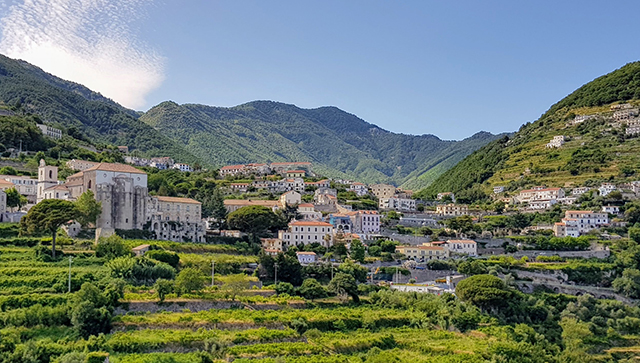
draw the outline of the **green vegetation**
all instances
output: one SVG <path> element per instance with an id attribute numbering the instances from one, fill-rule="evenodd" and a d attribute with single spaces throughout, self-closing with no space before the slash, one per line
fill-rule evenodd
<path id="1" fill-rule="evenodd" d="M 467 155 L 496 137 L 488 133 L 479 133 L 467 139 L 456 142 L 441 140 L 431 135 L 415 136 L 396 134 L 381 129 L 334 107 L 324 107 L 316 109 L 303 109 L 290 105 L 275 102 L 257 101 L 230 108 L 213 107 L 191 104 L 179 105 L 172 102 L 165 102 L 156 106 L 140 117 L 142 121 L 187 146 L 188 150 L 203 160 L 209 160 L 216 166 L 249 162 L 284 161 L 304 161 L 313 160 L 315 170 L 323 175 L 334 177 L 349 177 L 365 182 L 390 182 L 410 188 L 425 186 L 441 173 L 454 165 Z"/>
<path id="2" fill-rule="evenodd" d="M 456 199 L 465 202 L 484 201 L 494 186 L 505 186 L 507 194 L 516 190 L 537 185 L 564 187 L 568 184 L 593 186 L 606 181 L 623 182 L 633 179 L 640 163 L 640 139 L 625 135 L 624 129 L 612 127 L 601 117 L 592 118 L 576 126 L 568 124 L 575 116 L 609 112 L 608 105 L 620 102 L 629 102 L 637 107 L 640 96 L 640 85 L 637 80 L 640 73 L 640 62 L 634 62 L 583 86 L 553 106 L 535 122 L 525 124 L 512 136 L 496 140 L 478 150 L 444 173 L 428 187 L 422 190 L 417 196 L 430 199 L 439 192 L 450 191 L 456 193 Z M 548 149 L 544 146 L 556 135 L 563 135 L 568 139 L 560 149 Z"/>

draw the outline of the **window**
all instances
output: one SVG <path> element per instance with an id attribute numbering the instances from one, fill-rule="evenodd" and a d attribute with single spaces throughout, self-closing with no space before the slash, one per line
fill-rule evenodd
<path id="1" fill-rule="evenodd" d="M 125 220 L 125 223 L 129 223 L 127 222 L 129 221 L 127 217 Z"/>
<path id="2" fill-rule="evenodd" d="M 51 179 L 53 177 L 52 172 L 52 170 L 49 170 L 49 179 Z"/>

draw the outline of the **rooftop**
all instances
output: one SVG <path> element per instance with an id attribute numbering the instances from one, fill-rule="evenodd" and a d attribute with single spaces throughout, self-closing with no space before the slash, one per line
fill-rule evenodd
<path id="1" fill-rule="evenodd" d="M 269 207 L 273 207 L 277 205 L 278 205 L 279 201 L 265 200 L 253 200 L 233 199 L 228 199 L 224 200 L 224 205 L 227 206 L 245 206 L 260 205 Z"/>
<path id="2" fill-rule="evenodd" d="M 162 202 L 175 203 L 197 204 L 202 204 L 202 203 L 196 200 L 189 198 L 172 197 L 162 196 L 158 196 L 157 199 Z"/>
<path id="3" fill-rule="evenodd" d="M 296 252 L 296 255 L 309 255 L 316 256 L 316 253 L 314 252 L 298 251 L 300 252 Z"/>
<path id="4" fill-rule="evenodd" d="M 128 173 L 145 174 L 146 176 L 146 173 L 132 166 L 124 164 L 114 163 L 100 163 L 89 168 L 84 171 L 90 171 L 97 170 L 101 171 L 122 172 Z"/>
<path id="5" fill-rule="evenodd" d="M 332 227 L 332 225 L 328 223 L 324 222 L 312 221 L 293 221 L 288 224 L 291 226 L 315 226 Z"/>

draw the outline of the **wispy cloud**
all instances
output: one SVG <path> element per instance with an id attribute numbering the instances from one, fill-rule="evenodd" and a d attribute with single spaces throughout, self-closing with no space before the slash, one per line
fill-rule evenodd
<path id="1" fill-rule="evenodd" d="M 133 38 L 130 26 L 135 20 L 139 19 L 144 9 L 152 0 L 16 0 L 12 1 L 0 0 L 0 30 L 1 34 L 0 52 L 10 57 L 21 59 L 38 66 L 59 77 L 82 84 L 130 108 L 139 108 L 145 104 L 145 96 L 151 91 L 160 86 L 163 80 L 163 58 L 147 46 Z"/>

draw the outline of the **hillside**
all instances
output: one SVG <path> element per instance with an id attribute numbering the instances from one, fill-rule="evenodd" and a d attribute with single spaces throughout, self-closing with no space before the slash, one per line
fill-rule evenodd
<path id="1" fill-rule="evenodd" d="M 66 129 L 73 127 L 95 142 L 117 145 L 126 145 L 132 150 L 137 150 L 149 156 L 171 156 L 180 161 L 194 162 L 198 160 L 182 147 L 152 128 L 136 119 L 137 115 L 135 111 L 129 110 L 81 85 L 63 80 L 49 74 L 34 66 L 22 61 L 13 60 L 0 54 L 0 102 L 17 110 L 21 114 L 35 114 L 45 121 Z"/>
<path id="2" fill-rule="evenodd" d="M 312 161 L 316 171 L 326 176 L 354 178 L 366 182 L 389 182 L 409 188 L 423 187 L 467 155 L 497 137 L 488 133 L 480 133 L 461 141 L 444 141 L 432 135 L 417 136 L 392 133 L 368 123 L 353 115 L 334 107 L 324 107 L 313 109 L 304 109 L 291 105 L 267 101 L 257 101 L 230 108 L 216 107 L 192 104 L 179 105 L 170 101 L 155 106 L 139 119 L 184 145 L 189 152 L 215 166 L 237 163 L 279 161 Z"/>
<path id="3" fill-rule="evenodd" d="M 444 173 L 427 188 L 418 193 L 423 197 L 431 197 L 439 192 L 452 191 L 456 193 L 483 192 L 490 193 L 493 186 L 504 186 L 510 191 L 535 185 L 562 187 L 574 185 L 595 185 L 604 181 L 620 181 L 637 180 L 640 166 L 640 139 L 635 135 L 625 133 L 629 123 L 625 120 L 616 122 L 612 105 L 626 103 L 635 108 L 640 105 L 640 62 L 634 62 L 584 85 L 554 105 L 535 122 L 523 125 L 513 137 L 496 140 L 470 155 L 454 167 Z M 559 148 L 547 148 L 546 144 L 555 136 L 563 135 L 567 141 Z M 591 116 L 583 122 L 574 123 L 576 116 Z"/>

